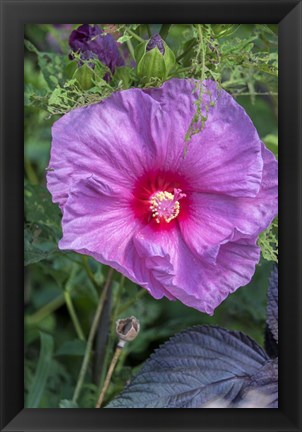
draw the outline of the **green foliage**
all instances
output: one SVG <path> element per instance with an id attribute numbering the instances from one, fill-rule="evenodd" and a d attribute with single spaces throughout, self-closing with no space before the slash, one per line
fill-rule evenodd
<path id="1" fill-rule="evenodd" d="M 78 404 L 70 400 L 64 399 L 65 400 L 61 400 L 59 404 L 59 408 L 78 408 Z"/>
<path id="2" fill-rule="evenodd" d="M 269 261 L 278 262 L 278 218 L 276 218 L 272 223 L 266 230 L 261 233 L 259 237 L 258 244 L 260 246 L 262 254 L 265 259 Z"/>
<path id="3" fill-rule="evenodd" d="M 40 354 L 35 374 L 29 387 L 29 391 L 26 402 L 26 406 L 32 408 L 37 408 L 39 405 L 46 383 L 47 379 L 49 375 L 49 369 L 51 361 L 53 350 L 53 346 L 54 344 L 52 336 L 41 332 L 40 335 L 41 345 Z"/>
<path id="4" fill-rule="evenodd" d="M 106 73 L 111 74 L 110 70 L 97 59 L 80 60 L 79 55 L 75 53 L 74 60 L 70 61 L 67 55 L 41 52 L 30 42 L 25 40 L 25 48 L 36 55 L 38 60 L 38 65 L 43 75 L 45 81 L 45 85 L 43 89 L 36 88 L 31 84 L 25 85 L 25 106 L 35 106 L 48 112 L 52 115 L 61 115 L 75 108 L 88 105 L 99 102 L 103 99 L 108 97 L 114 90 L 118 90 L 123 87 L 118 83 L 115 88 L 111 87 L 103 78 Z M 81 61 L 81 66 L 77 67 L 78 61 Z"/>
<path id="5" fill-rule="evenodd" d="M 25 265 L 40 261 L 41 260 L 46 258 L 58 250 L 57 247 L 58 240 L 61 234 L 60 221 L 60 212 L 57 206 L 52 204 L 50 194 L 44 187 L 37 185 L 32 185 L 25 183 L 25 228 L 24 232 L 25 252 Z"/>
<path id="6" fill-rule="evenodd" d="M 278 136 L 273 134 L 267 134 L 263 139 L 263 141 L 267 148 L 274 153 L 277 159 L 278 157 Z"/>
<path id="7" fill-rule="evenodd" d="M 51 203 L 51 198 L 49 192 L 44 187 L 26 184 L 25 187 L 25 218 L 26 222 L 25 227 L 25 243 L 28 253 L 28 257 L 25 253 L 26 264 L 32 262 L 34 256 L 39 254 L 39 249 L 42 254 L 49 254 L 57 250 L 57 244 L 58 238 L 61 232 L 59 211 L 57 207 Z M 33 262 L 37 262 L 36 258 Z"/>

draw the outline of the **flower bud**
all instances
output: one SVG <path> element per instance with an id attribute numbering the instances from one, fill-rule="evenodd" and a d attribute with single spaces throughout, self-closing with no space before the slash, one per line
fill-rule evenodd
<path id="1" fill-rule="evenodd" d="M 138 320 L 133 316 L 126 318 L 117 320 L 116 325 L 116 331 L 118 338 L 119 336 L 119 341 L 118 346 L 122 347 L 124 346 L 126 342 L 134 340 L 138 334 L 140 329 L 140 324 Z"/>
<path id="2" fill-rule="evenodd" d="M 94 86 L 93 82 L 94 72 L 87 64 L 83 64 L 85 65 L 80 66 L 75 72 L 73 76 L 78 82 L 83 90 L 87 90 Z"/>
<path id="3" fill-rule="evenodd" d="M 166 79 L 171 71 L 174 67 L 176 62 L 174 53 L 168 46 L 165 41 L 161 38 L 159 34 L 154 34 L 151 39 L 138 45 L 135 50 L 135 57 L 137 64 L 137 74 L 144 82 L 148 82 L 152 78 Z"/>

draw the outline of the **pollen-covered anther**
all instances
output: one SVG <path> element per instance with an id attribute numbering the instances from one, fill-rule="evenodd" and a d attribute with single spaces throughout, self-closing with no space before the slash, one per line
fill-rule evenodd
<path id="1" fill-rule="evenodd" d="M 165 191 L 159 191 L 152 195 L 150 199 L 150 210 L 152 211 L 152 215 L 155 219 L 157 223 L 164 221 L 168 223 L 170 222 L 178 216 L 180 211 L 180 205 L 179 200 L 186 196 L 186 194 L 182 193 L 181 189 L 174 189 L 174 193 L 169 192 Z"/>

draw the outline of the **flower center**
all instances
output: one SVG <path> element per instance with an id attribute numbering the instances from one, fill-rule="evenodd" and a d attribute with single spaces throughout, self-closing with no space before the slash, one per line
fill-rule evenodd
<path id="1" fill-rule="evenodd" d="M 180 207 L 179 200 L 186 196 L 186 194 L 182 193 L 181 189 L 174 189 L 174 194 L 166 191 L 159 191 L 150 196 L 150 210 L 152 211 L 152 215 L 155 219 L 158 224 L 163 220 L 168 223 L 177 217 L 180 211 Z"/>

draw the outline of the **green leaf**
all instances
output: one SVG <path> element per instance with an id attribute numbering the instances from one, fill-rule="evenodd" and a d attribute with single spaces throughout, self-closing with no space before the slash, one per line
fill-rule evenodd
<path id="1" fill-rule="evenodd" d="M 73 356 L 83 356 L 85 352 L 86 347 L 86 343 L 81 340 L 77 339 L 72 341 L 67 341 L 60 346 L 56 353 L 56 356 L 66 356 L 64 355 Z"/>
<path id="2" fill-rule="evenodd" d="M 278 217 L 274 219 L 274 220 L 268 228 L 261 233 L 258 240 L 258 244 L 261 249 L 261 252 L 264 259 L 278 263 Z"/>
<path id="3" fill-rule="evenodd" d="M 94 72 L 92 68 L 87 64 L 85 63 L 74 72 L 73 78 L 77 80 L 83 90 L 87 90 L 93 87 L 93 80 Z"/>
<path id="4" fill-rule="evenodd" d="M 25 184 L 25 217 L 26 221 L 24 238 L 25 256 L 25 265 L 40 261 L 58 250 L 57 245 L 58 240 L 61 236 L 61 232 L 60 221 L 61 217 L 59 208 L 51 202 L 51 197 L 48 191 L 44 187 L 35 185 Z"/>
<path id="5" fill-rule="evenodd" d="M 30 264 L 35 263 L 47 258 L 55 252 L 59 251 L 58 250 L 57 246 L 53 239 L 52 232 L 47 227 L 37 224 L 26 224 L 24 230 L 24 265 L 26 266 Z"/>
<path id="6" fill-rule="evenodd" d="M 277 158 L 278 156 L 278 137 L 277 135 L 269 134 L 263 138 L 263 141 L 268 149 L 272 151 Z"/>
<path id="7" fill-rule="evenodd" d="M 53 337 L 45 333 L 40 332 L 40 337 L 41 343 L 40 354 L 37 367 L 34 378 L 30 387 L 29 393 L 27 398 L 26 405 L 27 408 L 35 408 L 39 407 L 39 404 L 45 388 L 47 379 L 49 374 L 54 344 Z"/>
<path id="8" fill-rule="evenodd" d="M 62 55 L 54 53 L 46 52 L 41 52 L 29 41 L 25 39 L 24 43 L 27 50 L 36 54 L 38 59 L 38 63 L 44 78 L 49 88 L 49 89 L 53 90 L 59 83 L 63 83 L 64 77 L 64 73 L 66 66 L 70 61 L 66 55 Z"/>
<path id="9" fill-rule="evenodd" d="M 65 399 L 60 401 L 59 406 L 61 408 L 78 408 L 78 404 L 70 400 Z"/>
<path id="10" fill-rule="evenodd" d="M 25 186 L 25 214 L 27 222 L 39 223 L 51 227 L 55 226 L 55 230 L 59 230 L 60 222 L 61 218 L 60 213 L 58 206 L 52 203 L 50 194 L 46 188 L 38 185 L 31 185 L 27 183 Z"/>
<path id="11" fill-rule="evenodd" d="M 126 35 L 119 37 L 117 41 L 117 42 L 122 44 L 123 43 L 128 41 L 132 38 L 131 37 L 130 35 Z"/>

